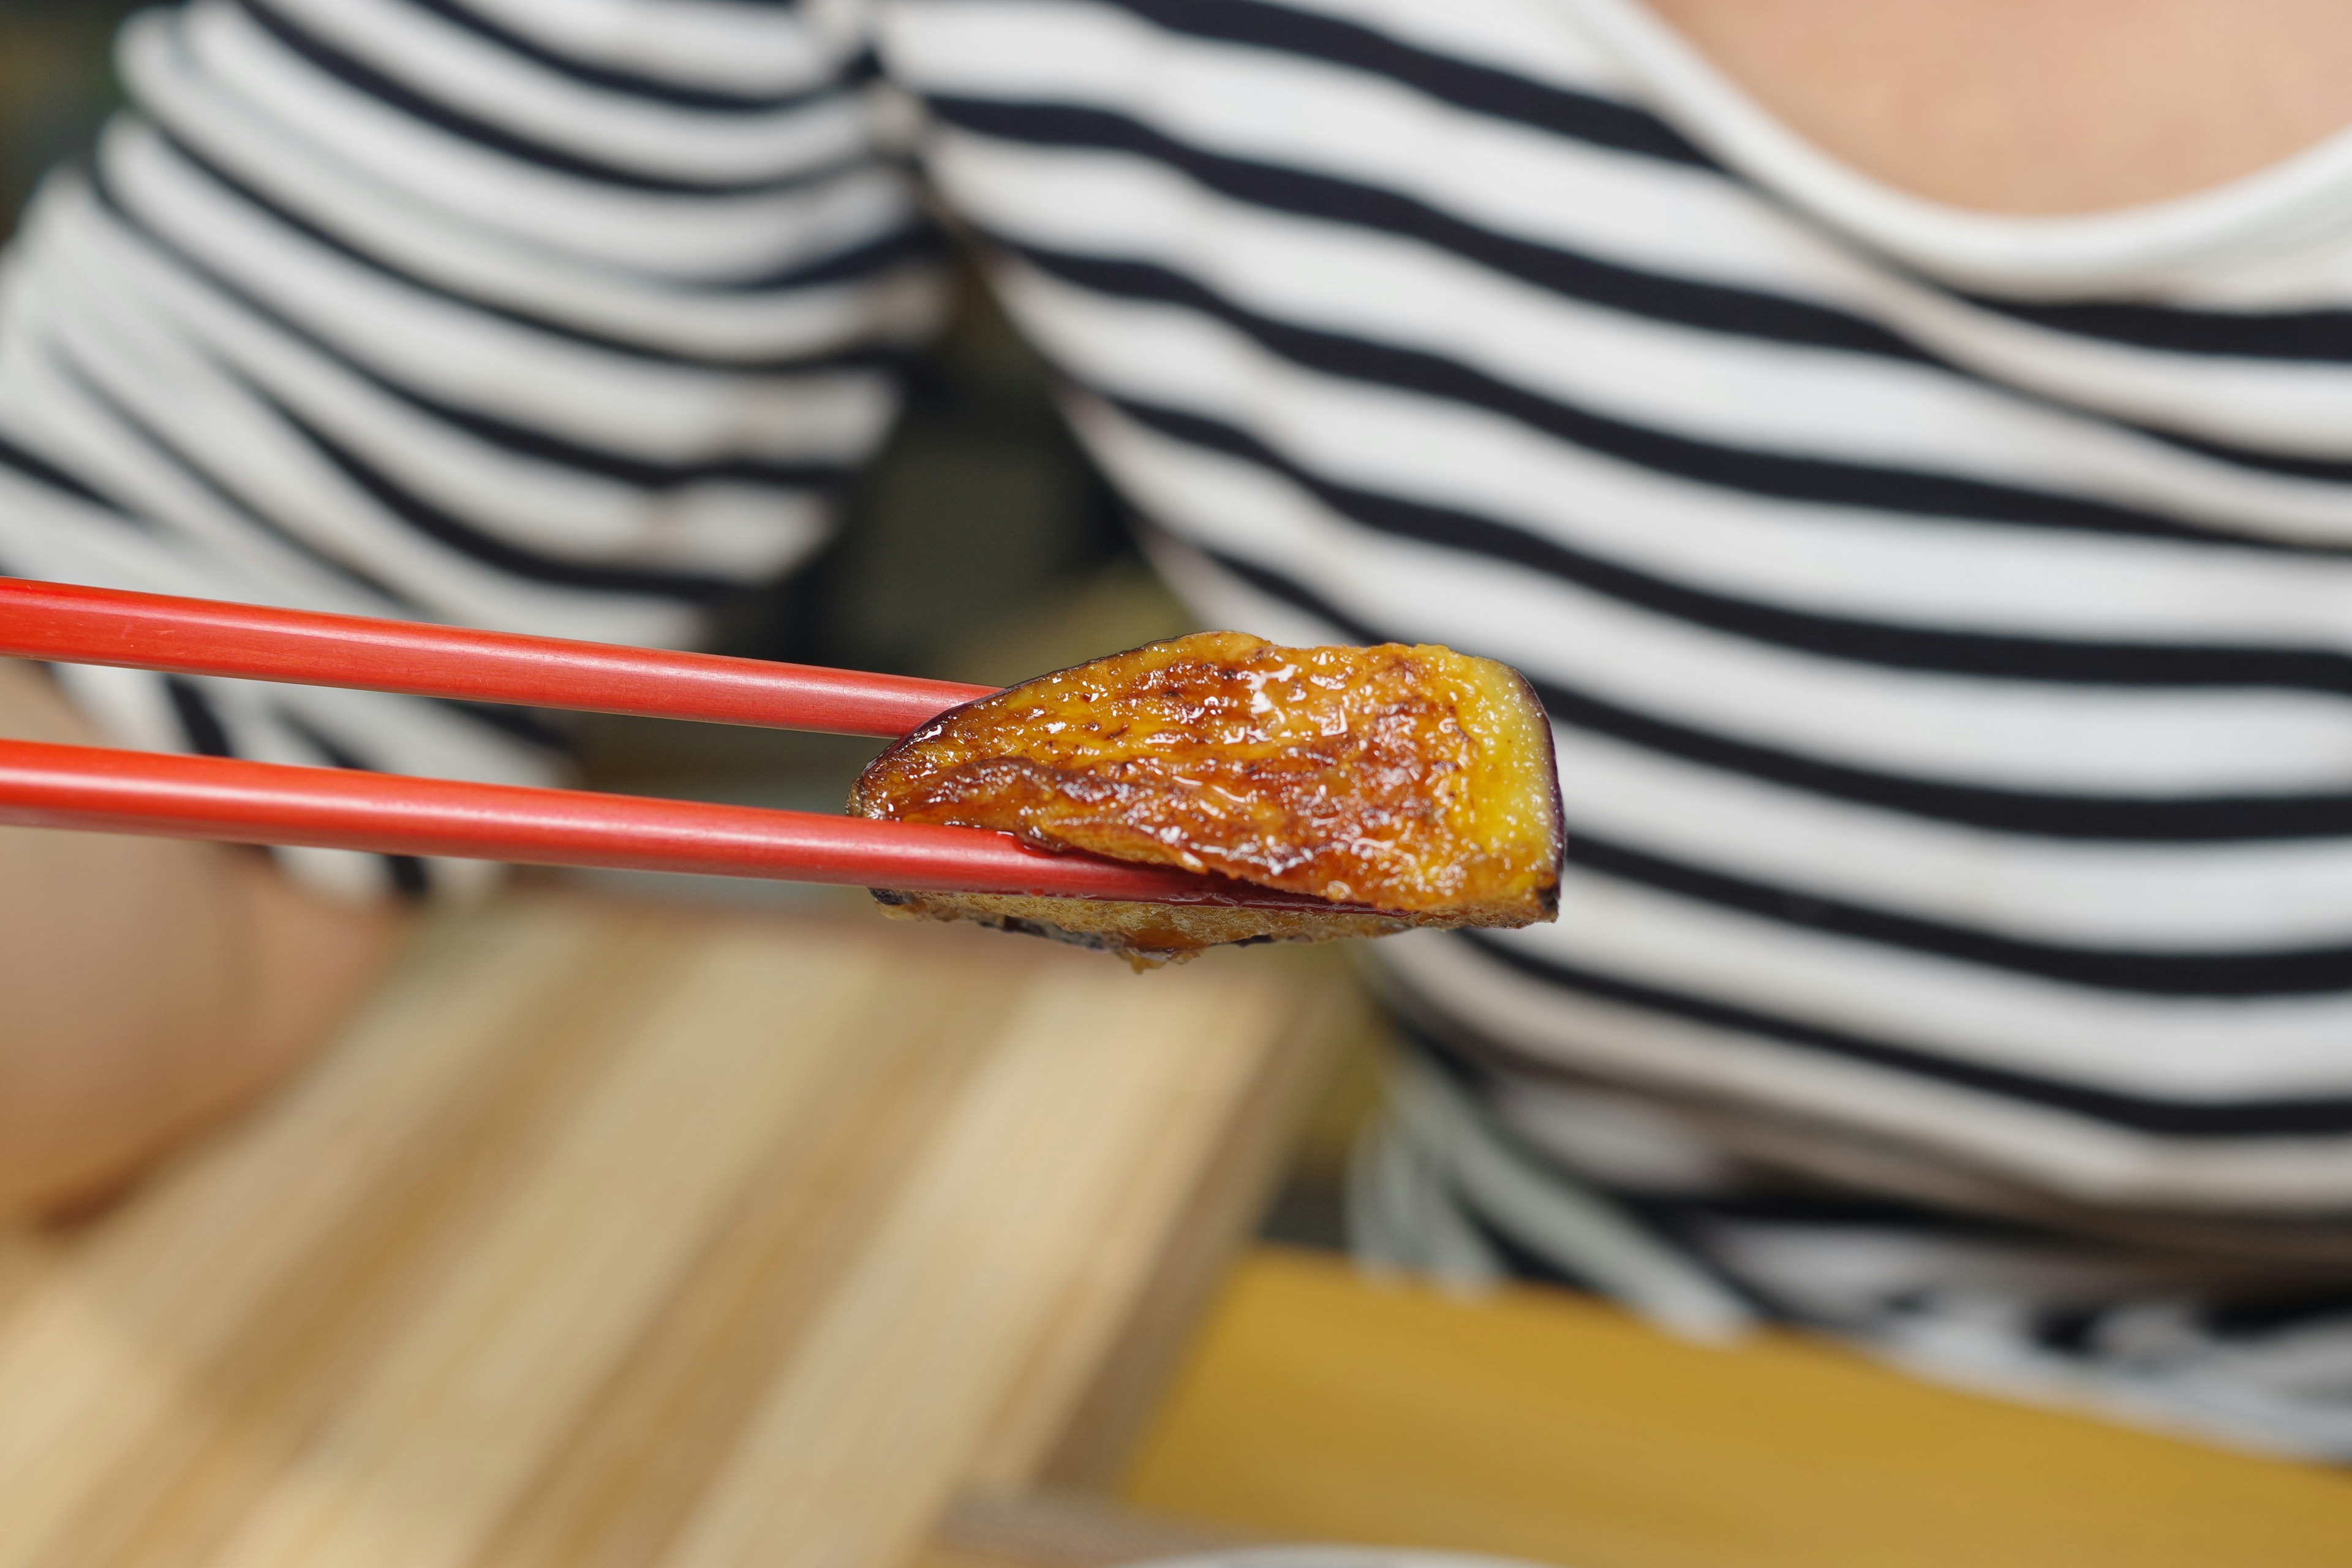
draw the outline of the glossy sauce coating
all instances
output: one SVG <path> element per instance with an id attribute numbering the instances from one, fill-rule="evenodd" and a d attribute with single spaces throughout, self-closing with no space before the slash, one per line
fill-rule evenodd
<path id="1" fill-rule="evenodd" d="M 1497 924 L 1548 917 L 1557 896 L 1559 827 L 1549 731 L 1526 683 L 1506 667 L 1432 647 L 1284 648 L 1229 631 L 1156 644 L 1036 679 L 949 712 L 886 751 L 861 780 L 852 805 L 864 815 L 1013 831 L 1037 844 L 1204 870 L 1341 902 L 1401 912 L 1457 911 Z"/>

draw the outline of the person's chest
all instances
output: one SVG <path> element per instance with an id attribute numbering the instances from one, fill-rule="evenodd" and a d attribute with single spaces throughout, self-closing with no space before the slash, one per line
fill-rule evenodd
<path id="1" fill-rule="evenodd" d="M 2263 169 L 2352 124 L 2352 9 L 2321 0 L 1646 0 L 1649 7 L 1791 129 L 1849 166 L 1917 195 L 1965 208 L 2037 216 L 2107 210 L 2189 195 Z"/>

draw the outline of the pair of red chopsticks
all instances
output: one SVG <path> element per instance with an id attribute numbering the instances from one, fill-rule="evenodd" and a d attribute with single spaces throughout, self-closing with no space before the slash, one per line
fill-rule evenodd
<path id="1" fill-rule="evenodd" d="M 1215 878 L 1034 849 L 1005 834 L 808 813 L 0 739 L 0 824 L 555 865 L 675 871 L 919 890 L 993 892 L 1328 910 L 1329 904 Z M 375 690 L 478 701 L 873 736 L 896 736 L 992 689 L 878 674 L 244 605 L 0 577 L 0 657 Z"/>

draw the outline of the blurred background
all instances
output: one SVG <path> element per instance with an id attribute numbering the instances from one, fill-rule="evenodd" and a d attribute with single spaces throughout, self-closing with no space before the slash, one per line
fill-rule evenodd
<path id="1" fill-rule="evenodd" d="M 1048 376 L 967 269 L 957 278 L 953 321 L 919 367 L 905 414 L 880 460 L 868 467 L 845 505 L 845 522 L 831 550 L 774 593 L 733 605 L 725 617 L 727 651 L 973 681 L 1006 681 L 1186 629 L 1182 610 L 1156 583 L 1132 544 L 1115 495 L 1078 448 L 1053 408 Z M 9 232 L 44 172 L 84 156 L 103 118 L 120 102 L 108 56 L 114 26 L 138 6 L 109 0 L 0 0 L 0 236 Z M 617 726 L 593 742 L 594 766 L 614 775 L 660 772 L 667 746 L 702 747 L 674 760 L 708 774 L 797 769 L 796 738 L 711 731 L 696 737 L 651 726 Z"/>
<path id="2" fill-rule="evenodd" d="M 22 205 L 45 170 L 83 153 L 118 96 L 108 56 L 114 26 L 137 6 L 108 0 L 0 0 L 0 234 L 12 232 Z"/>
<path id="3" fill-rule="evenodd" d="M 1078 446 L 1054 405 L 1051 376 L 966 263 L 958 268 L 950 322 L 914 370 L 904 414 L 886 447 L 844 500 L 842 525 L 830 547 L 782 585 L 725 608 L 719 652 L 998 685 L 1195 628 L 1137 549 L 1121 500 Z M 591 715 L 581 717 L 583 782 L 594 788 L 824 811 L 836 810 L 877 747 L 865 740 Z M 121 101 L 109 56 L 114 28 L 139 5 L 122 0 L 0 0 L 0 235 L 10 229 L 45 173 L 84 157 L 105 118 Z M 1320 1248 L 1343 1247 L 1344 1165 L 1356 1130 L 1377 1108 L 1380 1053 L 1368 1043 L 1336 1074 L 1295 1169 L 1268 1210 L 1268 1234 Z M 582 876 L 607 888 L 674 899 L 784 907 L 841 905 L 840 891 L 791 884 L 611 873 Z"/>

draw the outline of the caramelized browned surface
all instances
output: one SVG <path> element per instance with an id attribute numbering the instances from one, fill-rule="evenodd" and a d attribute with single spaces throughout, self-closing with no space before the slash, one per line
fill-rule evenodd
<path id="1" fill-rule="evenodd" d="M 1156 644 L 1033 680 L 945 714 L 882 753 L 861 778 L 852 804 L 861 815 L 1011 831 L 1040 845 L 1205 871 L 1403 917 L 1402 923 L 1520 924 L 1550 917 L 1556 901 L 1560 837 L 1549 731 L 1527 683 L 1506 667 L 1433 647 L 1286 648 L 1227 631 Z"/>

